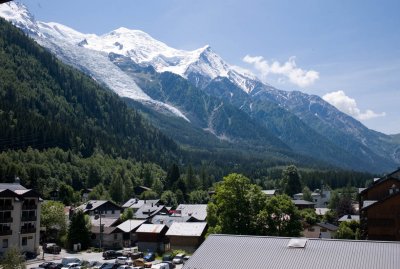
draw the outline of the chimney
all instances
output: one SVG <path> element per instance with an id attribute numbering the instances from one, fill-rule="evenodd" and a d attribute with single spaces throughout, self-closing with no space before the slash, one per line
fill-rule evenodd
<path id="1" fill-rule="evenodd" d="M 349 214 L 348 213 L 347 219 L 351 219 L 351 215 Z"/>
<path id="2" fill-rule="evenodd" d="M 15 176 L 15 180 L 14 183 L 16 184 L 20 184 L 20 178 L 17 176 Z"/>

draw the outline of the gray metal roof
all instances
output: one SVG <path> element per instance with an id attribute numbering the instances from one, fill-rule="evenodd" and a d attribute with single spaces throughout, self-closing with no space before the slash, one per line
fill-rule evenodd
<path id="1" fill-rule="evenodd" d="M 182 269 L 224 269 L 241 268 L 264 269 L 268 268 L 281 269 L 297 269 L 301 268 L 314 269 L 334 269 L 341 268 L 364 269 L 374 269 L 378 268 L 393 269 L 398 269 L 400 262 L 400 243 L 390 242 L 343 240 L 309 239 L 308 238 L 304 248 L 289 248 L 288 244 L 291 238 L 244 236 L 216 235 L 210 235 L 206 240 L 184 265 Z"/>
<path id="2" fill-rule="evenodd" d="M 117 226 L 120 229 L 124 232 L 131 232 L 131 231 L 136 229 L 146 221 L 144 220 L 128 220 L 124 222 Z"/>
<path id="3" fill-rule="evenodd" d="M 0 190 L 3 190 L 8 189 L 12 191 L 21 190 L 27 190 L 26 188 L 21 185 L 17 183 L 0 183 Z"/>
<path id="4" fill-rule="evenodd" d="M 135 214 L 135 218 L 138 219 L 148 219 L 164 211 L 165 212 L 167 211 L 164 205 L 154 205 L 153 203 L 153 207 L 151 204 L 144 204 L 139 208 Z"/>
<path id="5" fill-rule="evenodd" d="M 166 234 L 168 236 L 196 236 L 198 237 L 202 235 L 205 230 L 207 226 L 207 222 L 186 222 L 188 223 L 182 222 L 174 222 Z"/>
<path id="6" fill-rule="evenodd" d="M 206 220 L 207 216 L 207 204 L 180 204 L 176 209 L 176 211 L 180 211 L 182 216 L 191 216 L 197 219 L 198 220 L 202 221 Z"/>
<path id="7" fill-rule="evenodd" d="M 262 190 L 263 193 L 269 196 L 271 196 L 275 195 L 276 191 L 277 190 L 274 189 L 270 190 Z"/>
<path id="8" fill-rule="evenodd" d="M 155 233 L 157 234 L 162 232 L 162 231 L 166 226 L 167 225 L 155 224 L 142 224 L 137 230 L 136 232 L 139 233 Z"/>

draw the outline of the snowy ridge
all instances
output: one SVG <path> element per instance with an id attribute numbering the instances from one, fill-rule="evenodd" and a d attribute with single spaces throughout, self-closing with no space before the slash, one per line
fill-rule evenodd
<path id="1" fill-rule="evenodd" d="M 91 34 L 86 35 L 60 24 L 51 22 L 47 23 L 36 21 L 26 8 L 25 6 L 16 2 L 9 3 L 0 5 L 0 16 L 8 20 L 31 36 L 41 45 L 49 49 L 65 62 L 87 72 L 95 79 L 108 87 L 120 96 L 130 98 L 149 105 L 156 109 L 165 111 L 189 121 L 189 119 L 178 109 L 170 105 L 152 99 L 140 89 L 134 80 L 122 71 L 110 61 L 107 54 L 101 51 L 91 50 L 82 46 L 82 41 L 96 36 Z"/>

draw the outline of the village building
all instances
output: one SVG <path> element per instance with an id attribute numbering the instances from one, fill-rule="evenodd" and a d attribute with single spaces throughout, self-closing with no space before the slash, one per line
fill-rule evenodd
<path id="1" fill-rule="evenodd" d="M 309 201 L 303 200 L 292 200 L 293 204 L 300 210 L 308 208 L 314 209 L 315 205 L 315 203 Z"/>
<path id="2" fill-rule="evenodd" d="M 189 253 L 193 253 L 201 244 L 204 241 L 207 230 L 207 223 L 203 222 L 174 222 L 169 229 L 166 235 L 169 239 L 170 243 L 170 248 L 173 250 L 177 250 L 182 249 Z"/>
<path id="3" fill-rule="evenodd" d="M 207 215 L 207 204 L 180 204 L 176 209 L 173 215 L 178 216 L 190 216 L 194 218 L 196 220 L 202 222 L 202 221 L 206 221 Z"/>
<path id="4" fill-rule="evenodd" d="M 38 193 L 31 189 L 27 189 L 17 182 L 15 183 L 0 183 L 0 253 L 4 253 L 11 247 L 17 247 L 22 252 L 30 252 L 39 253 L 40 231 L 40 221 L 41 203 L 42 201 Z"/>
<path id="5" fill-rule="evenodd" d="M 162 204 L 159 199 L 145 200 L 141 200 L 137 198 L 132 198 L 130 199 L 122 205 L 122 208 L 125 209 L 130 208 L 132 209 L 134 213 L 141 207 L 145 204 L 152 205 L 162 205 Z"/>
<path id="6" fill-rule="evenodd" d="M 371 186 L 361 191 L 359 195 L 360 215 L 361 236 L 363 239 L 376 240 L 391 240 L 400 241 L 400 169 L 399 169 L 381 178 L 375 180 Z"/>
<path id="7" fill-rule="evenodd" d="M 140 251 L 147 252 L 157 252 L 161 253 L 168 249 L 169 243 L 167 236 L 166 238 L 166 233 L 168 230 L 168 226 L 161 224 L 143 224 L 136 230 L 137 240 L 137 245 Z"/>
<path id="8" fill-rule="evenodd" d="M 136 232 L 139 227 L 143 224 L 146 223 L 146 220 L 126 220 L 126 221 L 122 223 L 117 226 L 123 233 L 123 237 L 124 243 L 123 242 L 124 247 L 128 247 L 132 246 L 136 244 L 138 240 Z"/>
<path id="9" fill-rule="evenodd" d="M 111 201 L 105 200 L 89 200 L 76 208 L 75 210 L 81 210 L 86 214 L 90 216 L 101 215 L 103 216 L 101 217 L 112 218 L 119 218 L 121 214 L 122 208 L 118 205 Z"/>
<path id="10" fill-rule="evenodd" d="M 164 205 L 148 204 L 147 203 L 143 205 L 134 213 L 135 219 L 146 219 L 150 220 L 152 218 L 156 215 L 163 214 L 165 215 L 169 213 L 169 211 Z"/>
<path id="11" fill-rule="evenodd" d="M 307 238 L 315 238 L 332 239 L 336 237 L 336 231 L 337 231 L 339 227 L 335 225 L 328 223 L 316 223 L 316 224 L 306 227 L 303 232 L 303 236 Z"/>

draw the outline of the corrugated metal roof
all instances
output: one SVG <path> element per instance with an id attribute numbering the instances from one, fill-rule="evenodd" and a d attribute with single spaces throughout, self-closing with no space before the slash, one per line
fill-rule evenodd
<path id="1" fill-rule="evenodd" d="M 208 223 L 202 222 L 185 223 L 179 222 L 174 222 L 166 234 L 168 236 L 201 236 L 206 228 L 207 224 Z"/>
<path id="2" fill-rule="evenodd" d="M 137 230 L 136 232 L 139 233 L 159 233 L 163 230 L 166 225 L 158 224 L 142 224 Z"/>
<path id="3" fill-rule="evenodd" d="M 341 268 L 364 269 L 374 269 L 378 268 L 393 269 L 398 269 L 400 262 L 400 243 L 391 242 L 336 240 L 314 239 L 308 239 L 304 248 L 292 248 L 286 247 L 291 238 L 267 237 L 245 236 L 211 235 L 206 240 L 184 265 L 182 269 L 224 269 L 241 268 L 264 269 L 268 268 L 281 269 L 297 269 L 301 268 L 314 269 L 334 269 Z"/>
<path id="4" fill-rule="evenodd" d="M 0 189 L 3 190 L 8 189 L 12 191 L 19 190 L 27 190 L 26 188 L 21 185 L 17 183 L 0 183 Z"/>
<path id="5" fill-rule="evenodd" d="M 130 208 L 137 209 L 144 205 L 145 204 L 151 204 L 155 205 L 159 203 L 160 200 L 159 199 L 153 200 L 140 200 L 136 198 L 131 198 L 123 205 L 121 206 L 124 208 Z"/>
<path id="6" fill-rule="evenodd" d="M 144 220 L 128 220 L 124 222 L 117 226 L 120 229 L 124 232 L 129 232 L 133 230 L 135 230 L 146 221 Z"/>
<path id="7" fill-rule="evenodd" d="M 176 209 L 176 211 L 180 211 L 182 216 L 191 216 L 197 219 L 198 220 L 202 221 L 206 220 L 207 216 L 207 204 L 180 204 Z"/>

